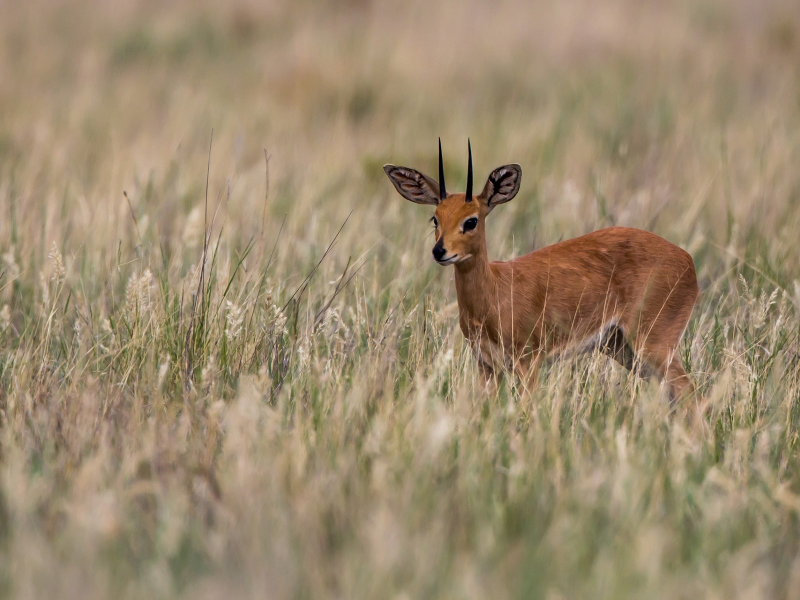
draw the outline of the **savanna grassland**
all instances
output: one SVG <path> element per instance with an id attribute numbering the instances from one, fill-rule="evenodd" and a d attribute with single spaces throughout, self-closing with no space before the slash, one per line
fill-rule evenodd
<path id="1" fill-rule="evenodd" d="M 173 2 L 4 0 L 0 10 L 0 596 L 20 598 L 799 598 L 800 588 L 800 8 L 794 0 L 443 2 Z M 496 393 L 486 394 L 458 327 L 452 271 L 432 264 L 431 210 L 401 200 L 380 168 L 387 161 L 436 174 L 436 137 L 442 137 L 449 188 L 464 190 L 467 136 L 473 143 L 477 186 L 500 163 L 519 162 L 524 172 L 520 195 L 488 218 L 489 255 L 502 259 L 615 223 L 653 230 L 693 254 L 702 294 L 679 352 L 710 406 L 701 426 L 674 413 L 660 384 L 630 377 L 608 359 L 591 355 L 550 363 L 529 396 L 507 377 Z"/>

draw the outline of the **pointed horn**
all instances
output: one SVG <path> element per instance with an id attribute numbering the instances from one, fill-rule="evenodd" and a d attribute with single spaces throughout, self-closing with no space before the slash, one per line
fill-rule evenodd
<path id="1" fill-rule="evenodd" d="M 439 137 L 439 188 L 440 200 L 444 200 L 447 196 L 444 173 L 441 142 L 441 140 Z"/>
<path id="2" fill-rule="evenodd" d="M 473 178 L 472 158 L 471 149 L 471 144 L 468 138 L 468 153 L 469 151 L 468 168 L 467 182 L 466 193 L 466 202 L 470 202 L 472 200 Z"/>

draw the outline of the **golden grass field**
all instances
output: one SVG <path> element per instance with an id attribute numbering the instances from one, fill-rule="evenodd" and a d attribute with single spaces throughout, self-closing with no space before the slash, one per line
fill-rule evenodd
<path id="1" fill-rule="evenodd" d="M 339 2 L 4 0 L 0 15 L 0 598 L 300 598 L 787 599 L 800 597 L 800 13 L 796 0 L 558 1 Z M 464 190 L 468 136 L 474 151 L 477 187 L 495 166 L 516 161 L 523 166 L 522 192 L 488 219 L 490 256 L 504 259 L 615 223 L 650 229 L 691 252 L 702 293 L 679 352 L 711 407 L 699 427 L 674 414 L 659 383 L 632 378 L 606 358 L 591 355 L 549 363 L 532 395 L 522 394 L 512 378 L 487 396 L 457 324 L 453 272 L 432 262 L 431 209 L 402 201 L 381 170 L 386 161 L 436 174 L 438 136 L 442 137 L 450 191 Z"/>

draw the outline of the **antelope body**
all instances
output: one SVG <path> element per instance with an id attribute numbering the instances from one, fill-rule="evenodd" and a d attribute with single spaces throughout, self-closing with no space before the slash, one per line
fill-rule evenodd
<path id="1" fill-rule="evenodd" d="M 439 265 L 454 265 L 460 327 L 476 356 L 480 370 L 488 384 L 504 369 L 520 374 L 529 389 L 535 384 L 539 367 L 544 357 L 570 351 L 598 349 L 640 375 L 655 375 L 666 381 L 672 400 L 693 392 L 693 386 L 677 355 L 677 347 L 699 295 L 693 260 L 687 252 L 655 234 L 634 228 L 613 227 L 561 242 L 506 262 L 489 262 L 485 236 L 485 218 L 497 205 L 510 201 L 518 193 L 522 169 L 514 163 L 493 170 L 480 194 L 473 197 L 471 146 L 469 152 L 467 193 L 448 194 L 445 188 L 440 141 L 439 148 L 439 183 L 412 169 L 385 164 L 384 169 L 400 195 L 413 202 L 437 206 L 433 220 L 436 240 L 432 255 Z"/>

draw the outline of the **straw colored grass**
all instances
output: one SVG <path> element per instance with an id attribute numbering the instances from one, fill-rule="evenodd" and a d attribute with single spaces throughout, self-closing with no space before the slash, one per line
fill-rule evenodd
<path id="1" fill-rule="evenodd" d="M 4 2 L 0 24 L 0 596 L 23 598 L 796 598 L 800 589 L 800 368 L 797 337 L 800 327 L 800 14 L 791 0 L 668 2 L 406 2 L 113 2 L 32 0 Z M 491 215 L 488 226 L 491 257 L 506 258 L 614 223 L 650 229 L 687 249 L 695 258 L 702 294 L 679 352 L 711 407 L 700 428 L 674 415 L 659 383 L 636 380 L 599 355 L 548 364 L 531 396 L 507 378 L 496 394 L 486 395 L 458 328 L 452 272 L 431 263 L 429 211 L 399 199 L 380 168 L 387 161 L 436 173 L 436 137 L 442 137 L 450 187 L 464 186 L 467 136 L 472 140 L 478 179 L 505 161 L 523 165 L 520 196 Z"/>

